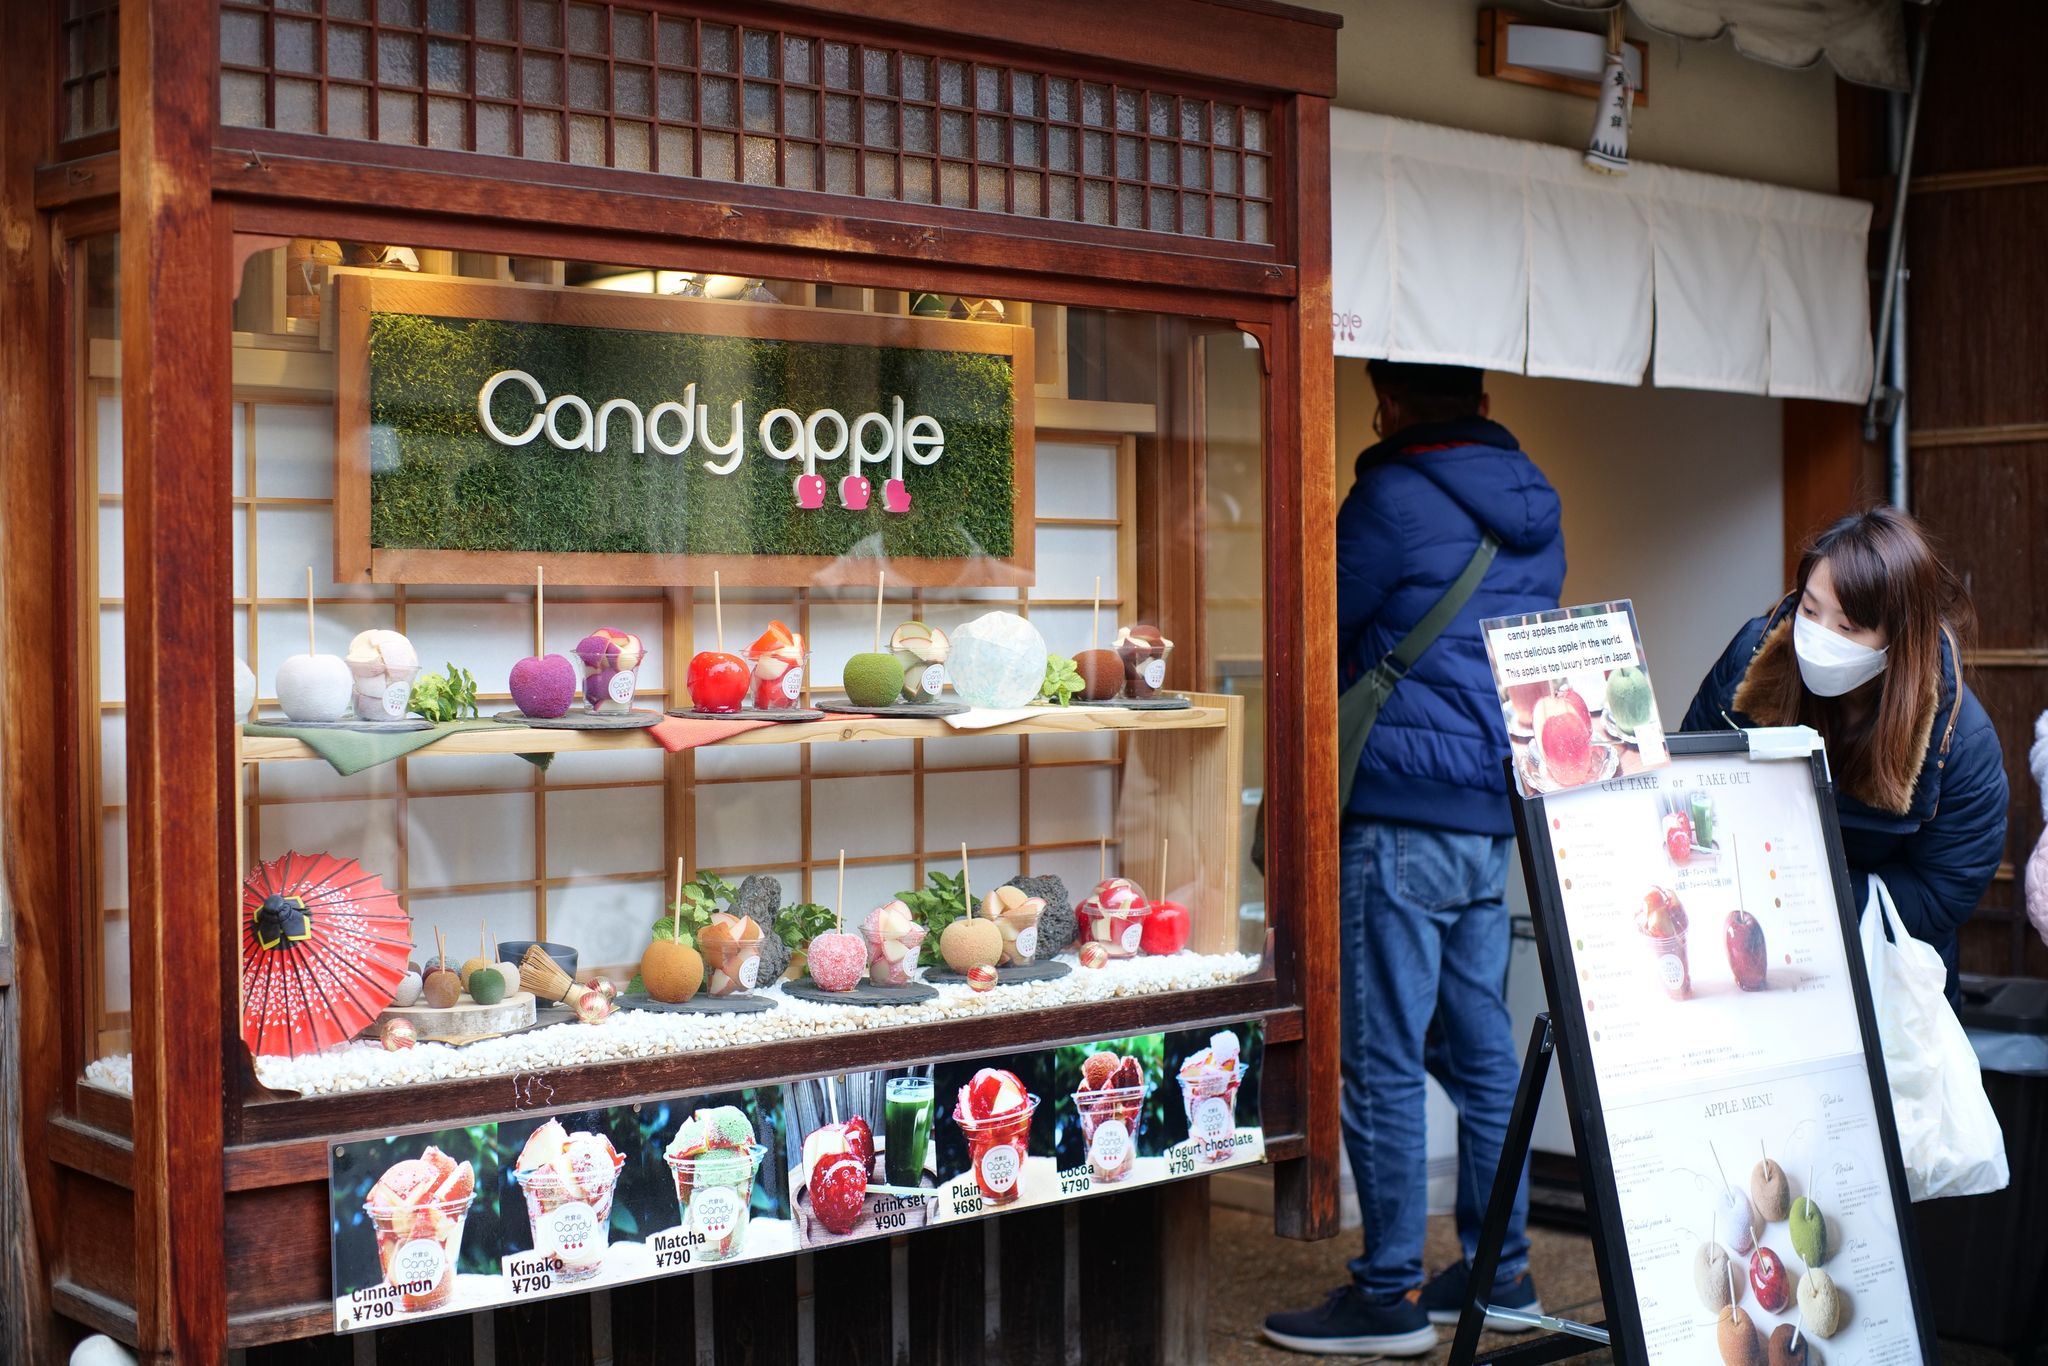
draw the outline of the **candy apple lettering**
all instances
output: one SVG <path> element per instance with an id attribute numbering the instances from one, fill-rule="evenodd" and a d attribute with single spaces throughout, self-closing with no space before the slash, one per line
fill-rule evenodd
<path id="1" fill-rule="evenodd" d="M 730 405 L 730 422 L 724 439 L 714 437 L 709 405 L 697 402 L 697 384 L 685 384 L 681 402 L 666 401 L 644 411 L 628 399 L 612 398 L 596 405 L 577 395 L 550 396 L 538 379 L 524 370 L 510 369 L 493 373 L 478 390 L 476 409 L 481 430 L 501 445 L 524 446 L 544 438 L 557 449 L 603 452 L 621 419 L 633 454 L 645 454 L 648 448 L 673 457 L 695 448 L 714 458 L 702 461 L 706 471 L 720 476 L 735 473 L 744 458 L 745 403 L 737 400 Z M 823 508 L 827 481 L 817 471 L 817 463 L 847 458 L 852 466 L 839 482 L 840 503 L 849 510 L 865 510 L 873 489 L 861 467 L 889 465 L 882 504 L 890 513 L 907 513 L 913 501 L 903 479 L 903 461 L 929 467 L 945 454 L 945 435 L 940 422 L 926 414 L 906 415 L 903 398 L 892 395 L 888 411 L 871 410 L 849 419 L 836 409 L 821 408 L 807 414 L 776 407 L 762 417 L 756 430 L 761 448 L 775 460 L 803 462 L 792 486 L 800 508 Z M 509 385 L 524 390 L 534 406 L 524 427 L 508 431 L 493 409 L 499 390 Z"/>

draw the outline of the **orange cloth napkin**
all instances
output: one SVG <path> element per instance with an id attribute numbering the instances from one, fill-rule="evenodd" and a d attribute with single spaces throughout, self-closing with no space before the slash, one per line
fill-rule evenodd
<path id="1" fill-rule="evenodd" d="M 717 742 L 734 735 L 776 724 L 770 721 L 741 719 L 727 720 L 711 720 L 670 716 L 650 728 L 651 734 L 666 750 L 673 752 Z"/>

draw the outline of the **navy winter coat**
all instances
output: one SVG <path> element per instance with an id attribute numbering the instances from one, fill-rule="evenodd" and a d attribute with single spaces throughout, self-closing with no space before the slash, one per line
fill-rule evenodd
<path id="1" fill-rule="evenodd" d="M 1959 677 L 1952 646 L 1945 638 L 1941 653 L 1942 675 L 1938 695 L 1931 699 L 1919 729 L 1924 755 L 1907 809 L 1901 813 L 1869 805 L 1869 796 L 1836 788 L 1836 804 L 1856 908 L 1864 907 L 1871 873 L 1881 876 L 1909 933 L 1940 951 L 1949 969 L 1949 994 L 1957 996 L 1957 936 L 1960 925 L 1971 916 L 2002 861 L 2006 839 L 2008 788 L 1999 739 L 1983 707 Z M 1739 632 L 1701 686 L 1686 715 L 1683 729 L 1697 732 L 1796 723 L 1797 717 L 1755 716 L 1738 709 L 1736 699 L 1745 682 L 1796 666 L 1790 636 L 1792 602 L 1789 598 L 1768 617 L 1756 618 Z"/>
<path id="2" fill-rule="evenodd" d="M 1501 546 L 1473 598 L 1390 695 L 1368 737 L 1348 810 L 1354 815 L 1462 832 L 1507 836 L 1513 831 L 1503 764 L 1510 753 L 1501 708 L 1478 623 L 1486 618 L 1557 608 L 1566 568 L 1557 493 L 1505 428 L 1487 420 L 1411 426 L 1359 456 L 1357 481 L 1339 511 L 1336 537 L 1340 680 L 1347 687 L 1392 650 L 1462 572 L 1487 529 Z"/>

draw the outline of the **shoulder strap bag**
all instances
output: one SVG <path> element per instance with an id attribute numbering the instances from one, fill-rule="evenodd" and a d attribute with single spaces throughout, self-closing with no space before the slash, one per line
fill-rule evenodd
<path id="1" fill-rule="evenodd" d="M 1338 811 L 1347 806 L 1357 779 L 1358 766 L 1369 733 L 1390 694 L 1461 612 L 1476 591 L 1500 546 L 1496 536 L 1487 531 L 1461 573 L 1418 623 L 1367 673 L 1343 692 L 1338 701 Z M 1262 799 L 1256 821 L 1251 856 L 1254 866 L 1265 872 L 1265 805 Z"/>

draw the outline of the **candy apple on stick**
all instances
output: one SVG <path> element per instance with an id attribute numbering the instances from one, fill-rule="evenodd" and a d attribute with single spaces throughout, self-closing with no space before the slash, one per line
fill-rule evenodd
<path id="1" fill-rule="evenodd" d="M 868 948 L 861 936 L 845 932 L 843 923 L 845 853 L 842 848 L 839 863 L 838 897 L 835 907 L 836 929 L 816 935 L 808 945 L 807 960 L 812 980 L 820 989 L 833 992 L 853 990 L 868 967 Z"/>
<path id="2" fill-rule="evenodd" d="M 316 653 L 314 633 L 313 572 L 310 566 L 306 570 L 308 650 L 303 654 L 291 656 L 280 664 L 276 678 L 276 690 L 281 707 L 290 720 L 300 722 L 331 722 L 341 720 L 353 707 L 354 677 L 346 661 L 340 656 Z"/>
<path id="3" fill-rule="evenodd" d="M 849 657 L 843 670 L 842 679 L 849 701 L 856 706 L 869 707 L 886 706 L 898 700 L 904 684 L 903 665 L 894 654 L 883 650 L 880 630 L 886 572 L 878 570 L 873 650 Z"/>
<path id="4" fill-rule="evenodd" d="M 1124 661 L 1116 651 L 1100 648 L 1100 626 L 1101 578 L 1096 576 L 1091 631 L 1091 648 L 1075 657 L 1075 667 L 1083 682 L 1081 698 L 1086 701 L 1105 701 L 1115 698 L 1122 689 L 1124 681 Z"/>
<path id="5" fill-rule="evenodd" d="M 1186 948 L 1191 932 L 1191 915 L 1186 905 L 1170 900 L 1156 900 L 1151 902 L 1141 935 L 1141 948 L 1145 954 L 1164 955 L 1177 953 Z M 1167 863 L 1170 841 L 1162 838 L 1159 889 L 1165 892 L 1171 885 L 1167 879 Z"/>
<path id="6" fill-rule="evenodd" d="M 699 711 L 718 713 L 735 713 L 740 710 L 753 677 L 753 671 L 745 660 L 723 650 L 722 591 L 718 572 L 714 571 L 714 607 L 717 649 L 696 653 L 687 669 L 686 684 L 693 708 Z"/>
<path id="7" fill-rule="evenodd" d="M 517 661 L 511 668 L 509 687 L 514 706 L 527 717 L 549 719 L 564 716 L 578 692 L 579 674 L 576 664 L 564 655 L 546 653 L 544 643 L 544 567 L 536 566 L 534 656 Z"/>

